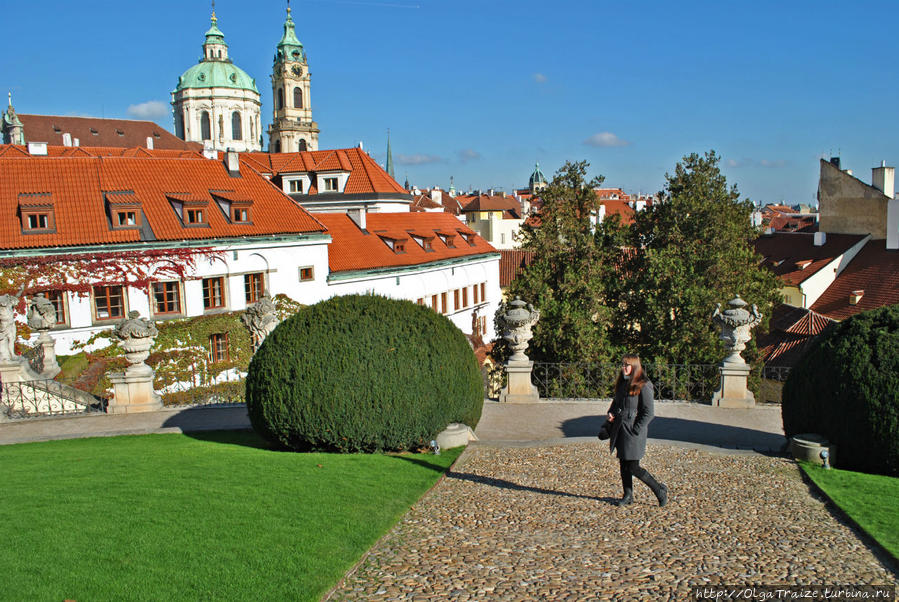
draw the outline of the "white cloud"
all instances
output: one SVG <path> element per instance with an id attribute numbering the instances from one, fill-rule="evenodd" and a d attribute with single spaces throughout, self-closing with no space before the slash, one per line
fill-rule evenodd
<path id="1" fill-rule="evenodd" d="M 619 138 L 616 134 L 609 132 L 601 132 L 591 136 L 582 142 L 586 145 L 597 147 L 620 147 L 629 145 L 630 142 Z"/>
<path id="2" fill-rule="evenodd" d="M 466 163 L 470 161 L 476 160 L 481 158 L 481 154 L 473 149 L 464 149 L 457 152 L 461 162 Z"/>
<path id="3" fill-rule="evenodd" d="M 424 154 L 402 155 L 403 154 L 397 156 L 397 163 L 401 165 L 420 165 L 444 162 L 444 158 L 437 156 Z"/>
<path id="4" fill-rule="evenodd" d="M 138 104 L 129 106 L 127 110 L 128 115 L 141 119 L 146 119 L 151 120 L 167 116 L 171 111 L 169 105 L 160 101 L 148 101 Z"/>
<path id="5" fill-rule="evenodd" d="M 541 73 L 533 73 L 533 78 L 536 83 L 541 84 L 546 83 L 548 80 L 547 76 Z"/>

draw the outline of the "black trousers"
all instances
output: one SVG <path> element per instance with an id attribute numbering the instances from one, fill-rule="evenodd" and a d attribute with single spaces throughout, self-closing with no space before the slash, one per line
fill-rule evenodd
<path id="1" fill-rule="evenodd" d="M 633 482 L 632 477 L 636 477 L 642 481 L 646 482 L 646 477 L 650 475 L 647 470 L 639 465 L 639 460 L 629 460 L 619 459 L 620 463 L 620 471 L 623 487 L 626 490 L 633 490 Z"/>

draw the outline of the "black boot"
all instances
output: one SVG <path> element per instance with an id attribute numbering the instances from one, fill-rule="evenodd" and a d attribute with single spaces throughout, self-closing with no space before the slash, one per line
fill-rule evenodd
<path id="1" fill-rule="evenodd" d="M 644 475 L 638 477 L 642 481 L 650 488 L 657 498 L 660 507 L 665 506 L 668 500 L 668 489 L 665 484 L 661 484 L 647 471 Z"/>
<path id="2" fill-rule="evenodd" d="M 616 501 L 616 506 L 623 506 L 631 504 L 633 501 L 633 494 L 632 489 L 625 489 L 624 494 L 622 498 Z"/>

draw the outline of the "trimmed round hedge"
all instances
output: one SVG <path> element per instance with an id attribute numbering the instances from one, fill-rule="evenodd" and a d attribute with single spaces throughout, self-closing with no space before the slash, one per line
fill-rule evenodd
<path id="1" fill-rule="evenodd" d="M 451 422 L 462 422 L 474 428 L 480 417 L 483 400 L 483 385 L 478 364 L 464 334 L 443 316 L 424 306 L 372 295 L 339 296 L 305 308 L 278 325 L 252 358 L 246 381 L 246 400 L 252 425 L 259 434 L 276 445 L 298 451 L 372 452 L 417 449 L 426 445 Z"/>
<path id="2" fill-rule="evenodd" d="M 899 476 L 899 304 L 861 313 L 827 329 L 792 371 L 783 389 L 782 414 L 785 434 L 789 437 L 803 433 L 819 433 L 837 446 L 836 460 L 839 467 L 864 472 Z"/>

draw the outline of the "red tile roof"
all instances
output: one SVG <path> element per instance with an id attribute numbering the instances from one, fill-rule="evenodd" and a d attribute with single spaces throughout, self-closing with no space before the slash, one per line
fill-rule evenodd
<path id="1" fill-rule="evenodd" d="M 757 344 L 766 365 L 793 366 L 805 352 L 815 337 L 821 333 L 824 329 L 835 321 L 812 310 L 792 306 L 785 304 L 779 304 L 774 307 L 770 322 L 770 332 L 759 336 Z"/>
<path id="2" fill-rule="evenodd" d="M 870 240 L 860 251 L 812 306 L 812 310 L 836 320 L 842 320 L 860 312 L 890 305 L 899 304 L 899 250 L 886 250 L 886 240 Z M 856 305 L 850 304 L 850 296 L 854 291 L 864 291 Z"/>
<path id="3" fill-rule="evenodd" d="M 620 216 L 622 224 L 634 224 L 634 219 L 635 211 L 628 203 L 628 201 L 618 200 L 604 200 L 600 202 L 605 208 L 607 217 L 614 215 Z"/>
<path id="4" fill-rule="evenodd" d="M 462 212 L 487 211 L 513 211 L 517 215 L 521 215 L 521 207 L 519 202 L 512 197 L 497 195 L 492 195 L 481 194 L 471 198 L 467 203 L 463 201 Z"/>
<path id="5" fill-rule="evenodd" d="M 202 144 L 182 140 L 154 122 L 146 121 L 102 118 L 17 114 L 23 124 L 25 139 L 30 142 L 45 142 L 51 145 L 63 145 L 63 133 L 69 133 L 73 139 L 78 138 L 80 147 L 146 147 L 147 138 L 153 138 L 154 149 L 202 150 Z"/>
<path id="6" fill-rule="evenodd" d="M 534 261 L 534 251 L 514 250 L 500 250 L 500 286 L 503 288 L 507 287 L 523 269 Z"/>
<path id="7" fill-rule="evenodd" d="M 0 249 L 13 249 L 134 242 L 142 240 L 142 229 L 114 230 L 110 228 L 105 207 L 104 193 L 114 192 L 113 202 L 124 199 L 123 192 L 132 191 L 130 196 L 137 201 L 156 240 L 205 239 L 280 234 L 321 232 L 325 227 L 269 182 L 251 170 L 242 170 L 241 177 L 230 177 L 222 162 L 216 160 L 118 157 L 37 157 L 12 159 L 3 156 L 0 160 L 0 211 L 4 217 L 0 222 Z M 52 199 L 56 232 L 24 235 L 18 212 L 20 196 L 41 193 Z M 213 200 L 210 191 L 231 191 L 234 195 L 253 201 L 250 224 L 230 224 Z M 168 197 L 200 200 L 209 203 L 205 215 L 209 227 L 184 227 Z"/>
<path id="8" fill-rule="evenodd" d="M 306 151 L 291 153 L 265 153 L 257 152 L 240 154 L 240 161 L 258 172 L 276 177 L 284 174 L 335 171 L 350 171 L 344 191 L 345 194 L 364 193 L 385 193 L 408 194 L 406 190 L 392 178 L 362 149 L 356 147 L 345 149 Z M 314 180 L 307 194 L 317 194 L 317 184 Z"/>
<path id="9" fill-rule="evenodd" d="M 440 209 L 445 211 L 443 205 L 432 200 L 429 195 L 423 194 L 415 196 L 413 201 L 410 207 L 410 211 L 417 212 L 422 212 L 428 209 Z"/>
<path id="10" fill-rule="evenodd" d="M 597 196 L 601 200 L 615 200 L 628 201 L 632 200 L 630 195 L 626 194 L 621 188 L 600 188 L 594 190 Z"/>
<path id="11" fill-rule="evenodd" d="M 446 213 L 370 213 L 366 215 L 367 234 L 361 231 L 345 213 L 319 213 L 315 216 L 325 225 L 332 237 L 332 242 L 329 246 L 329 267 L 331 272 L 352 271 L 388 267 L 420 265 L 442 260 L 497 252 L 489 243 L 469 229 L 453 216 Z M 409 238 L 412 234 L 433 233 L 447 231 L 456 233 L 455 248 L 447 247 L 439 237 L 432 238 L 432 251 L 426 251 L 411 239 L 406 241 L 404 253 L 396 253 L 383 241 L 382 236 Z M 467 233 L 474 244 L 470 245 L 462 238 L 461 233 Z"/>
<path id="12" fill-rule="evenodd" d="M 863 239 L 865 235 L 827 234 L 825 244 L 814 247 L 814 233 L 775 232 L 774 234 L 761 236 L 753 242 L 757 252 L 765 258 L 761 265 L 766 266 L 785 283 L 789 285 L 798 285 L 812 276 L 825 266 L 848 250 Z"/>

